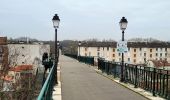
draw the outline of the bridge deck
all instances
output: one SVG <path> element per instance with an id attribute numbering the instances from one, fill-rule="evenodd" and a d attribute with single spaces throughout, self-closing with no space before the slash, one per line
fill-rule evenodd
<path id="1" fill-rule="evenodd" d="M 94 69 L 88 65 L 82 64 L 75 60 L 65 56 L 60 56 L 61 71 L 61 75 L 62 93 L 62 100 L 147 100 L 147 99 L 136 93 L 114 82 L 96 73 Z"/>

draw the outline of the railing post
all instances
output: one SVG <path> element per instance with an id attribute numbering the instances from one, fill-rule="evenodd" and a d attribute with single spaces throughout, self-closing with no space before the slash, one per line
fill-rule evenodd
<path id="1" fill-rule="evenodd" d="M 137 88 L 137 64 L 135 67 L 135 87 L 133 88 Z"/>
<path id="2" fill-rule="evenodd" d="M 163 69 L 163 84 L 162 82 L 163 87 L 161 88 L 163 88 L 162 93 L 163 96 L 165 92 L 165 74 Z"/>
<path id="3" fill-rule="evenodd" d="M 155 82 L 156 78 L 155 80 L 156 74 L 156 68 L 153 68 L 153 96 L 157 96 L 155 94 Z M 158 80 L 157 79 L 157 81 L 158 81 Z"/>
<path id="4" fill-rule="evenodd" d="M 127 64 L 125 62 L 125 83 L 127 83 L 127 76 L 128 78 L 127 69 Z"/>
<path id="5" fill-rule="evenodd" d="M 167 78 L 166 81 L 166 92 L 165 97 L 168 98 L 168 91 L 169 93 L 168 88 L 169 90 L 168 85 L 168 77 L 169 79 L 168 75 L 168 71 L 167 69 L 166 78 Z"/>

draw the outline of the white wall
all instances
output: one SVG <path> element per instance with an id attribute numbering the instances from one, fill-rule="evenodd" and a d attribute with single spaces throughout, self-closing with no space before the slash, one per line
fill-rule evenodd
<path id="1" fill-rule="evenodd" d="M 50 45 L 38 44 L 8 44 L 9 55 L 8 56 L 9 62 L 9 66 L 12 67 L 19 65 L 33 65 L 35 69 L 36 68 L 40 66 L 42 66 L 41 64 L 42 60 L 42 56 L 44 52 L 50 53 Z"/>

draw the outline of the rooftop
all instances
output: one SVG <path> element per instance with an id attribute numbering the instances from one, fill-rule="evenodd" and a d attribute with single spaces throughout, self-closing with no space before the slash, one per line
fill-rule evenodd
<path id="1" fill-rule="evenodd" d="M 170 42 L 128 42 L 127 45 L 128 47 L 139 48 L 145 47 L 146 48 L 170 48 Z M 117 46 L 117 42 L 82 42 L 81 45 L 83 47 L 115 47 L 116 48 Z"/>
<path id="2" fill-rule="evenodd" d="M 22 71 L 33 70 L 33 66 L 31 65 L 18 65 L 20 66 L 12 67 L 8 70 L 11 71 L 19 72 Z"/>

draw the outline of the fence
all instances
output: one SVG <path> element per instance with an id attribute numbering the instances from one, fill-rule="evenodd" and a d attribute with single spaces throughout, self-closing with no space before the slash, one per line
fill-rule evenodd
<path id="1" fill-rule="evenodd" d="M 72 58 L 77 59 L 78 56 L 74 54 L 64 54 L 64 55 Z"/>
<path id="2" fill-rule="evenodd" d="M 79 56 L 71 54 L 63 54 L 66 56 L 76 59 L 81 62 L 91 65 L 94 65 L 94 57 L 83 56 Z"/>
<path id="3" fill-rule="evenodd" d="M 47 78 L 43 86 L 37 99 L 38 100 L 52 100 L 52 97 L 53 87 L 55 83 L 54 83 L 56 80 L 55 81 L 56 77 L 55 79 L 56 74 L 56 70 L 57 66 L 55 66 L 55 63 L 50 71 L 50 73 L 49 73 Z"/>
<path id="4" fill-rule="evenodd" d="M 120 72 L 121 74 L 120 70 L 121 72 L 120 68 L 122 68 L 120 66 L 121 64 L 117 62 L 115 62 L 107 61 L 102 58 L 98 58 L 98 70 L 102 70 L 100 71 L 107 73 L 109 75 L 113 75 L 115 79 L 116 78 L 120 78 L 120 74 L 121 76 Z"/>
<path id="5" fill-rule="evenodd" d="M 149 67 L 140 66 L 128 64 L 125 64 L 124 72 L 124 76 L 125 80 L 124 82 L 127 82 L 134 85 L 135 88 L 139 87 L 144 89 L 153 93 L 153 97 L 154 96 L 158 95 L 165 98 L 170 99 L 170 71 L 166 70 L 160 69 Z M 111 62 L 103 60 L 105 59 L 98 58 L 98 69 L 102 71 L 103 72 L 107 73 L 109 75 L 113 75 L 114 78 L 120 78 L 121 72 L 120 74 L 121 63 Z"/>
<path id="6" fill-rule="evenodd" d="M 81 62 L 91 65 L 94 65 L 94 57 L 90 57 L 82 56 L 78 56 L 78 60 Z"/>
<path id="7" fill-rule="evenodd" d="M 168 70 L 159 69 L 150 67 L 144 67 L 135 65 L 131 65 L 127 64 L 125 66 L 126 72 L 125 77 L 126 81 L 132 84 L 137 88 L 138 87 L 142 88 L 153 93 L 153 97 L 154 96 L 158 95 L 165 98 L 169 98 L 170 90 L 170 71 Z"/>

